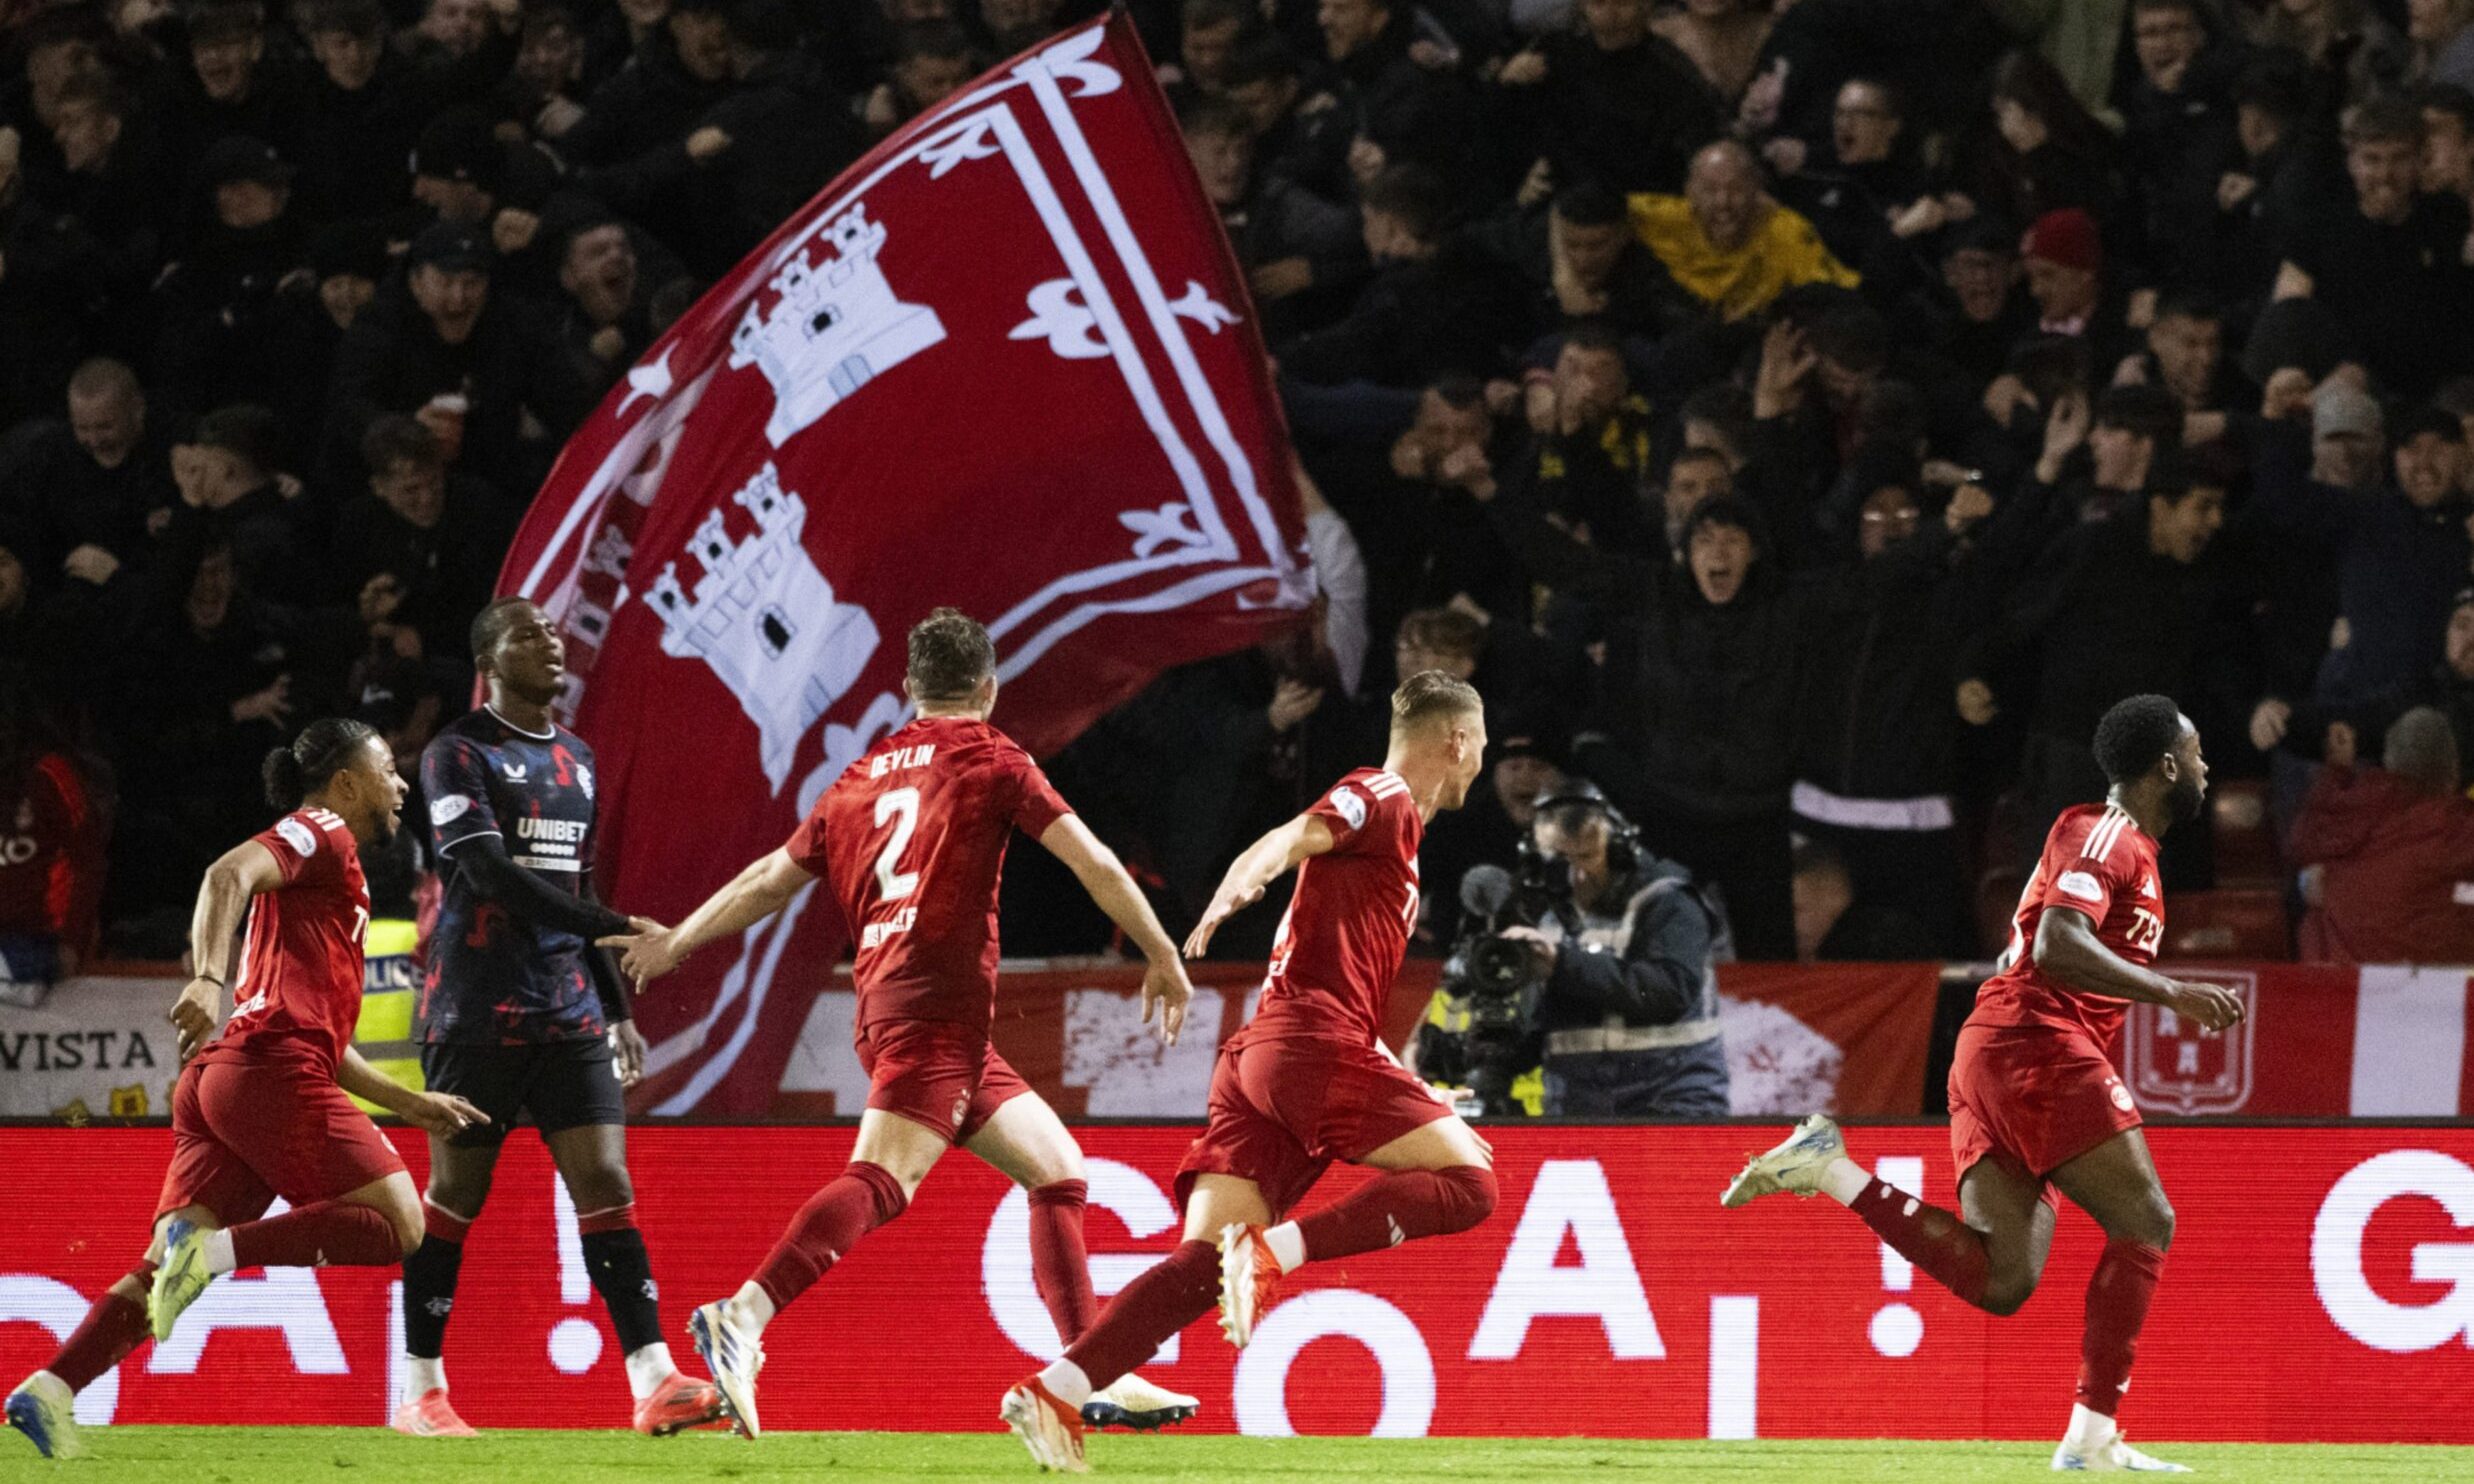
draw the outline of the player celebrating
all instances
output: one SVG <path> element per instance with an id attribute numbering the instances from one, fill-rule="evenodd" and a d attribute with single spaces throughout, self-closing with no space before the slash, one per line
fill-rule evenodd
<path id="1" fill-rule="evenodd" d="M 2116 703 L 2098 725 L 2093 751 L 2111 782 L 2107 804 L 2076 806 L 2058 819 L 2020 901 L 2011 942 L 1960 1033 L 1949 1081 L 1952 1142 L 1962 1217 L 1926 1205 L 1868 1175 L 1847 1157 L 1839 1129 L 1823 1115 L 1810 1116 L 1785 1143 L 1751 1160 L 1722 1196 L 1730 1208 L 1774 1192 L 1825 1193 L 1854 1210 L 1884 1241 L 1961 1298 L 1999 1317 L 2015 1313 L 2036 1287 L 2055 1227 L 2055 1186 L 2098 1222 L 2108 1241 L 2088 1288 L 2077 1401 L 2051 1467 L 2066 1471 L 2186 1471 L 2126 1445 L 2114 1421 L 2151 1297 L 2161 1277 L 2175 1221 L 2141 1133 L 2141 1119 L 2109 1056 L 2128 1000 L 2155 1003 L 2215 1031 L 2242 1019 L 2242 1003 L 2223 987 L 2171 980 L 2148 969 L 2163 932 L 2156 843 L 2171 824 L 2200 815 L 2207 772 L 2196 731 L 2168 698 L 2145 694 Z"/>
<path id="2" fill-rule="evenodd" d="M 458 1097 L 407 1090 L 367 1064 L 350 1045 L 363 990 L 363 936 L 370 913 L 358 848 L 392 838 L 405 789 L 384 739 L 360 721 L 320 720 L 265 760 L 268 798 L 285 816 L 209 867 L 193 915 L 191 948 L 198 970 L 170 1011 L 184 1067 L 173 1091 L 173 1157 L 157 1203 L 156 1232 L 146 1260 L 106 1290 L 51 1361 L 8 1396 L 5 1416 L 48 1458 L 83 1454 L 71 1399 L 149 1336 L 162 1341 L 215 1276 L 252 1266 L 392 1265 L 421 1243 L 423 1215 L 410 1178 L 392 1146 L 345 1094 L 356 1094 L 438 1134 L 480 1123 L 481 1112 Z M 247 936 L 230 1022 L 213 1041 L 233 938 L 246 913 Z M 293 1208 L 260 1220 L 278 1194 Z"/>
<path id="3" fill-rule="evenodd" d="M 633 1025 L 628 987 L 593 939 L 627 930 L 628 919 L 595 901 L 590 883 L 597 812 L 592 751 L 550 713 L 563 673 L 563 643 L 539 609 L 523 598 L 502 598 L 485 607 L 470 627 L 474 661 L 489 690 L 486 706 L 445 727 L 423 754 L 422 772 L 444 895 L 416 1011 L 426 1085 L 465 1096 L 486 1112 L 488 1123 L 454 1135 L 432 1135 L 426 1209 L 428 1237 L 404 1263 L 405 1388 L 390 1425 L 415 1436 L 471 1436 L 450 1405 L 441 1354 L 468 1231 L 483 1209 L 502 1142 L 520 1110 L 535 1124 L 574 1202 L 585 1264 L 619 1337 L 638 1432 L 660 1437 L 718 1418 L 721 1400 L 711 1384 L 682 1377 L 661 1337 L 656 1290 L 626 1164 L 623 1089 L 639 1077 L 646 1047 Z"/>
<path id="4" fill-rule="evenodd" d="M 964 1146 L 1029 1191 L 1034 1280 L 1061 1336 L 1071 1343 L 1096 1313 L 1081 1228 L 1086 1192 L 1079 1148 L 1056 1115 L 989 1045 L 999 953 L 995 910 L 1009 833 L 1019 827 L 1068 866 L 1097 904 L 1146 954 L 1141 1016 L 1173 1044 L 1192 992 L 1175 947 L 1115 855 L 1071 812 L 1030 757 L 987 722 L 998 694 L 993 644 L 978 622 L 942 607 L 910 631 L 905 689 L 919 715 L 843 771 L 785 846 L 756 861 L 673 930 L 640 921 L 635 934 L 606 940 L 625 949 L 624 968 L 641 982 L 665 973 L 703 944 L 740 933 L 778 911 L 820 874 L 840 903 L 855 942 L 856 1049 L 872 1085 L 849 1166 L 804 1206 L 757 1272 L 733 1297 L 696 1309 L 689 1327 L 738 1427 L 751 1438 L 760 1431 L 754 1395 L 762 1328 L 870 1230 L 895 1218 L 948 1145 Z M 1199 1403 L 1132 1378 L 1095 1401 L 1094 1420 L 1149 1428 L 1192 1417 Z"/>
<path id="5" fill-rule="evenodd" d="M 1230 1342 L 1246 1346 L 1281 1277 L 1306 1261 L 1336 1259 L 1478 1225 L 1497 1199 L 1488 1146 L 1391 1055 L 1378 1039 L 1383 1009 L 1418 914 L 1417 844 L 1435 812 L 1459 807 L 1480 768 L 1486 733 L 1476 690 L 1436 670 L 1410 676 L 1393 695 L 1389 751 L 1382 768 L 1353 771 L 1312 808 L 1258 840 L 1233 863 L 1185 948 L 1200 957 L 1219 926 L 1293 866 L 1299 875 L 1252 1022 L 1220 1049 L 1209 1092 L 1207 1126 L 1182 1160 L 1175 1187 L 1186 1217 L 1182 1245 L 1124 1289 L 1064 1358 L 1008 1390 L 1000 1413 L 1043 1468 L 1084 1471 L 1081 1403 L 1218 1303 Z M 1279 1220 L 1336 1158 L 1388 1172 L 1298 1221 Z"/>

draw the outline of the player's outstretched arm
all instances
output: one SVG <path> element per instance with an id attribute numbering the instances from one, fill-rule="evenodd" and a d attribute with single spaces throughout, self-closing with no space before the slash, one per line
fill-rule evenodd
<path id="1" fill-rule="evenodd" d="M 1116 854 L 1073 814 L 1060 815 L 1039 837 L 1040 844 L 1070 869 L 1094 902 L 1143 952 L 1147 961 L 1141 1004 L 1141 1022 L 1150 1025 L 1157 1010 L 1159 1032 L 1165 1044 L 1175 1044 L 1193 991 L 1174 943 Z"/>
<path id="2" fill-rule="evenodd" d="M 749 865 L 673 929 L 644 918 L 630 918 L 631 932 L 599 938 L 599 946 L 621 950 L 621 969 L 640 986 L 671 971 L 697 949 L 718 938 L 735 935 L 781 910 L 800 889 L 816 879 L 782 849 L 777 849 Z"/>
<path id="3" fill-rule="evenodd" d="M 1270 883 L 1305 860 L 1330 851 L 1336 843 L 1327 822 L 1309 813 L 1303 813 L 1264 835 L 1233 861 L 1212 901 L 1184 944 L 1187 958 L 1202 958 L 1219 926 L 1238 911 L 1260 899 Z"/>
<path id="4" fill-rule="evenodd" d="M 2240 998 L 2218 985 L 2174 980 L 2126 961 L 2101 943 L 2093 920 L 2087 914 L 2056 904 L 2042 914 L 2032 952 L 2037 967 L 2077 990 L 2128 1000 L 2159 1004 L 2212 1030 L 2222 1029 L 2244 1018 Z"/>
<path id="5" fill-rule="evenodd" d="M 336 1083 L 346 1092 L 397 1115 L 432 1133 L 448 1137 L 469 1127 L 485 1125 L 490 1121 L 479 1108 L 459 1096 L 407 1089 L 369 1062 L 348 1045 L 337 1068 Z"/>
<path id="6" fill-rule="evenodd" d="M 254 895 L 281 888 L 284 878 L 273 852 L 253 838 L 233 848 L 213 863 L 205 874 L 193 912 L 189 950 L 194 974 L 167 1016 L 177 1029 L 177 1056 L 183 1063 L 211 1038 L 219 1022 L 222 993 L 240 924 Z"/>

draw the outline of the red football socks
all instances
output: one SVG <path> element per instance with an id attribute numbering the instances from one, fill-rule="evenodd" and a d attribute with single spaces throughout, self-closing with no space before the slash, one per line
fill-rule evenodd
<path id="1" fill-rule="evenodd" d="M 2077 1392 L 2079 1404 L 2109 1417 L 2114 1415 L 2127 1388 L 2139 1334 L 2166 1263 L 2166 1251 L 2144 1243 L 2115 1239 L 2109 1240 L 2087 1288 L 2082 1348 L 2082 1366 Z"/>
<path id="2" fill-rule="evenodd" d="M 397 1266 L 406 1256 L 392 1223 L 376 1208 L 330 1200 L 303 1206 L 263 1220 L 239 1224 L 229 1229 L 235 1270 L 263 1266 Z"/>
<path id="3" fill-rule="evenodd" d="M 1378 1250 L 1409 1239 L 1457 1232 L 1478 1225 L 1494 1209 L 1498 1187 L 1490 1170 L 1473 1165 L 1433 1171 L 1401 1171 L 1380 1175 L 1347 1196 L 1296 1221 L 1308 1260 L 1322 1261 Z"/>
<path id="4" fill-rule="evenodd" d="M 1963 1300 L 1982 1308 L 1987 1286 L 1989 1259 L 1983 1236 L 1955 1216 L 1874 1178 L 1850 1207 L 1885 1243 Z"/>
<path id="5" fill-rule="evenodd" d="M 1163 1342 L 1217 1307 L 1221 1256 L 1213 1243 L 1190 1239 L 1117 1293 L 1090 1329 L 1068 1349 L 1064 1357 L 1082 1370 L 1095 1390 L 1104 1388 L 1148 1360 Z"/>
<path id="6" fill-rule="evenodd" d="M 908 1204 L 900 1183 L 886 1170 L 876 1164 L 853 1161 L 842 1174 L 818 1191 L 802 1208 L 752 1278 L 779 1311 L 809 1287 L 865 1233 L 896 1218 Z"/>
<path id="7" fill-rule="evenodd" d="M 1070 1346 L 1091 1328 L 1098 1308 L 1090 1278 L 1083 1227 L 1088 1183 L 1080 1178 L 1054 1182 L 1029 1190 L 1029 1241 L 1035 1285 L 1062 1340 Z"/>
<path id="8" fill-rule="evenodd" d="M 80 1391 L 135 1349 L 151 1332 L 145 1303 L 107 1290 L 95 1303 L 44 1369 L 60 1379 L 73 1392 Z M 128 1275 L 142 1286 L 150 1284 L 156 1265 L 146 1261 Z"/>

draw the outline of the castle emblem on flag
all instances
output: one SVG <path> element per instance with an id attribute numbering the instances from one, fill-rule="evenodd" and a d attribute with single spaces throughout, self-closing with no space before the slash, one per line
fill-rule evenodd
<path id="1" fill-rule="evenodd" d="M 776 794 L 787 779 L 799 741 L 855 682 L 881 642 L 878 628 L 864 607 L 837 601 L 831 584 L 819 571 L 801 541 L 807 509 L 799 494 L 782 488 L 775 465 L 768 463 L 731 498 L 750 513 L 759 528 L 753 536 L 733 542 L 719 508 L 709 511 L 688 546 L 704 569 L 690 595 L 680 582 L 677 562 L 666 563 L 647 598 L 662 620 L 661 648 L 672 657 L 702 659 L 733 693 L 747 718 L 761 730 L 761 763 Z"/>
<path id="2" fill-rule="evenodd" d="M 774 409 L 765 430 L 770 443 L 778 448 L 873 379 L 946 338 L 943 324 L 931 308 L 898 300 L 878 260 L 888 236 L 884 225 L 867 220 L 864 202 L 831 219 L 790 257 L 768 283 L 774 297 L 768 310 L 762 298 L 748 305 L 731 337 L 730 368 L 759 367 L 774 389 Z M 809 250 L 821 240 L 836 256 L 820 264 L 810 264 Z"/>
<path id="3" fill-rule="evenodd" d="M 2253 1024 L 2261 1009 L 2257 974 L 2237 971 L 2201 971 L 2190 976 L 2232 990 L 2243 1003 L 2245 1019 L 2216 1032 L 2154 1004 L 2134 1003 L 2128 1007 L 2125 1037 L 2128 1080 L 2137 1104 L 2143 1109 L 2182 1116 L 2223 1115 L 2239 1112 L 2247 1103 L 2253 1084 Z"/>

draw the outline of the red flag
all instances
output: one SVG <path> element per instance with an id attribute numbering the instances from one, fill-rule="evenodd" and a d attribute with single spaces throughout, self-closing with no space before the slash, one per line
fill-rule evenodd
<path id="1" fill-rule="evenodd" d="M 888 139 L 811 202 L 655 344 L 567 445 L 517 539 L 500 586 L 544 604 L 570 646 L 565 716 L 599 753 L 603 805 L 601 891 L 621 909 L 672 921 L 787 834 L 842 767 L 903 720 L 904 633 L 934 606 L 950 603 L 989 624 L 1005 688 L 995 721 L 1036 753 L 1052 751 L 1164 668 L 1250 644 L 1305 606 L 1311 589 L 1284 434 L 1244 286 L 1130 24 L 1114 17 L 1073 29 L 997 68 Z M 638 1011 L 656 1053 L 640 1103 L 663 1111 L 762 1112 L 844 931 L 812 890 L 740 942 L 715 945 L 648 995 Z"/>

